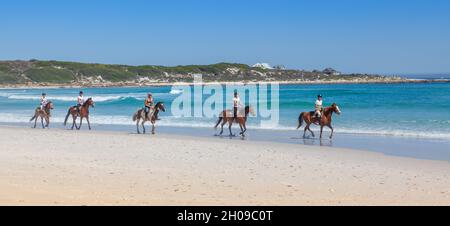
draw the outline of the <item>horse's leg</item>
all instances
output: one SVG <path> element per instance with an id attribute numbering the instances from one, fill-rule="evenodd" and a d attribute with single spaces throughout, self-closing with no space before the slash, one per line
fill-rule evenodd
<path id="1" fill-rule="evenodd" d="M 222 124 L 221 125 L 221 130 L 220 135 L 222 135 L 224 131 L 224 126 L 227 122 L 227 121 L 224 117 L 224 120 Z"/>
<path id="2" fill-rule="evenodd" d="M 45 128 L 48 128 L 49 123 L 49 119 L 46 115 L 45 120 Z"/>
<path id="3" fill-rule="evenodd" d="M 137 133 L 140 134 L 139 125 L 140 119 L 137 119 L 136 122 Z"/>
<path id="4" fill-rule="evenodd" d="M 155 132 L 155 125 L 156 124 L 152 123 L 152 133 L 154 136 Z"/>
<path id="5" fill-rule="evenodd" d="M 231 122 L 233 121 L 229 122 L 229 128 L 230 136 L 234 136 L 234 134 L 232 132 L 232 126 L 233 122 Z"/>
<path id="6" fill-rule="evenodd" d="M 320 139 L 322 139 L 323 129 L 323 127 L 325 126 L 321 125 L 320 134 Z"/>
<path id="7" fill-rule="evenodd" d="M 244 129 L 243 133 L 245 134 L 247 130 L 245 122 L 243 125 Z"/>
<path id="8" fill-rule="evenodd" d="M 244 132 L 242 124 L 240 123 L 239 125 L 241 130 L 240 135 L 243 136 L 244 136 Z"/>
<path id="9" fill-rule="evenodd" d="M 303 138 L 306 138 L 306 133 L 308 129 L 308 126 L 310 125 L 307 125 L 304 130 Z"/>
<path id="10" fill-rule="evenodd" d="M 44 120 L 44 119 L 41 115 L 41 124 L 43 129 L 45 129 Z"/>
<path id="11" fill-rule="evenodd" d="M 145 124 L 144 126 L 145 122 L 145 118 L 142 123 L 143 133 L 143 134 L 147 134 L 146 133 Z"/>
<path id="12" fill-rule="evenodd" d="M 32 128 L 36 128 L 37 126 L 37 122 L 38 116 L 36 116 L 34 124 L 34 127 Z"/>
<path id="13" fill-rule="evenodd" d="M 310 124 L 308 127 L 308 132 L 309 130 L 312 135 L 312 137 L 316 137 L 315 136 L 314 132 L 310 129 Z"/>
<path id="14" fill-rule="evenodd" d="M 77 124 L 76 126 L 76 121 L 77 117 L 73 115 L 72 114 L 73 122 L 71 129 L 72 129 L 73 131 L 74 127 L 78 129 Z"/>
<path id="15" fill-rule="evenodd" d="M 91 124 L 90 126 L 89 116 L 86 117 L 86 118 L 88 125 L 89 130 L 91 130 Z"/>
<path id="16" fill-rule="evenodd" d="M 80 130 L 82 126 L 83 118 L 84 117 L 80 117 L 80 124 L 78 128 L 76 129 L 79 130 Z"/>
<path id="17" fill-rule="evenodd" d="M 334 130 L 332 126 L 330 125 L 327 126 L 331 129 L 331 133 L 330 138 L 331 140 L 333 138 Z"/>

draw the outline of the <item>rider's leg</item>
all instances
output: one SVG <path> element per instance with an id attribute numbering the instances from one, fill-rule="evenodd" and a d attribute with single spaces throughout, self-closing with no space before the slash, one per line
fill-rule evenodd
<path id="1" fill-rule="evenodd" d="M 144 112 L 145 110 L 145 115 L 146 119 L 149 119 L 148 115 L 149 117 L 149 114 L 150 108 L 146 106 L 145 105 L 145 109 Z"/>

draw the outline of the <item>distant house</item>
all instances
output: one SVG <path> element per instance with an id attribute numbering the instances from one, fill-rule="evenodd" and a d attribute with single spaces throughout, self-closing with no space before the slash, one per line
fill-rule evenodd
<path id="1" fill-rule="evenodd" d="M 258 63 L 254 65 L 251 67 L 256 68 L 260 68 L 268 70 L 270 70 L 275 69 L 269 65 L 271 64 L 265 63 Z"/>
<path id="2" fill-rule="evenodd" d="M 278 70 L 286 70 L 286 67 L 283 65 L 277 65 L 273 67 L 275 68 L 273 69 Z"/>
<path id="3" fill-rule="evenodd" d="M 327 68 L 321 72 L 327 75 L 331 75 L 338 76 L 342 74 L 342 73 L 332 68 Z"/>

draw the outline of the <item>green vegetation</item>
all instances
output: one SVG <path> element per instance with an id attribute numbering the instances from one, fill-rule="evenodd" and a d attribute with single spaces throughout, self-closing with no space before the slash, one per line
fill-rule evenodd
<path id="1" fill-rule="evenodd" d="M 13 84 L 17 83 L 17 79 L 14 75 L 6 73 L 7 72 L 2 71 L 1 67 L 0 69 L 0 84 Z"/>
<path id="2" fill-rule="evenodd" d="M 34 68 L 26 71 L 26 76 L 32 80 L 33 81 L 37 82 L 58 83 L 68 83 L 74 80 L 75 78 L 74 74 L 71 71 L 63 69 L 49 68 Z"/>
<path id="3" fill-rule="evenodd" d="M 317 81 L 320 77 L 320 81 L 349 80 L 361 78 L 367 78 L 367 75 L 326 75 L 320 71 L 315 71 L 311 72 L 296 70 L 271 70 L 259 68 L 254 68 L 244 64 L 225 63 L 221 63 L 209 65 L 194 65 L 167 67 L 165 66 L 136 66 L 80 63 L 75 62 L 45 61 L 32 60 L 30 61 L 0 61 L 0 85 L 33 83 L 85 85 L 101 85 L 118 83 L 137 84 L 137 81 L 168 82 L 193 82 L 192 74 L 203 74 L 203 80 L 207 82 L 254 81 Z M 380 76 L 372 76 L 369 78 L 378 79 L 383 78 Z"/>

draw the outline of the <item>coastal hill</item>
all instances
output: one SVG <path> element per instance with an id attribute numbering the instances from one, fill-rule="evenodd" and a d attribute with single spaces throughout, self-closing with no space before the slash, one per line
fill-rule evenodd
<path id="1" fill-rule="evenodd" d="M 303 83 L 326 82 L 347 83 L 384 82 L 401 82 L 405 80 L 398 77 L 388 77 L 379 75 L 357 74 L 343 74 L 331 68 L 319 71 L 290 70 L 280 66 L 273 68 L 261 67 L 257 65 L 251 66 L 245 64 L 223 63 L 208 65 L 194 65 L 169 67 L 163 66 L 136 66 L 80 63 L 71 62 L 29 60 L 31 61 L 0 61 L 0 85 L 5 86 L 17 86 L 21 85 L 34 86 L 50 86 L 54 85 L 69 86 L 89 86 L 144 85 L 164 84 L 178 82 L 192 83 L 194 74 L 203 74 L 203 82 L 271 82 L 275 81 L 291 83 Z"/>

